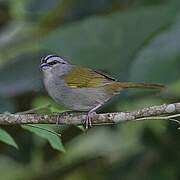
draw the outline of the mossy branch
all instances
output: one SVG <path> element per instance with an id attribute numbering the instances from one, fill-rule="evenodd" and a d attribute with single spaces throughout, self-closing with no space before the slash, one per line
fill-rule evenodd
<path id="1" fill-rule="evenodd" d="M 173 120 L 177 122 L 180 122 L 175 119 L 175 118 L 180 117 L 180 103 L 174 103 L 170 104 L 166 104 L 144 108 L 135 111 L 129 112 L 117 112 L 113 113 L 95 114 L 94 115 L 92 119 L 92 123 L 95 125 L 114 124 L 116 124 L 122 122 L 130 121 L 149 120 Z M 28 110 L 26 115 L 26 113 L 22 113 L 14 114 L 6 113 L 0 114 L 0 124 L 3 125 L 25 124 L 61 124 L 78 125 L 82 124 L 82 123 L 86 118 L 87 113 L 83 112 L 72 112 L 70 111 L 61 113 L 45 114 L 36 114 L 28 113 L 29 112 Z"/>

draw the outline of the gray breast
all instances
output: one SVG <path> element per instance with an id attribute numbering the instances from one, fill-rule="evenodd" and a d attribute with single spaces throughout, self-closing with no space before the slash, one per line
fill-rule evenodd
<path id="1" fill-rule="evenodd" d="M 57 103 L 62 104 L 68 108 L 72 110 L 83 111 L 88 111 L 100 104 L 104 104 L 105 102 L 111 98 L 112 97 L 108 94 L 104 92 L 102 88 L 71 88 L 66 85 L 63 79 L 61 79 L 58 75 L 58 77 L 51 74 L 51 75 L 46 76 L 45 74 L 44 79 L 44 83 L 47 90 L 49 94 Z"/>

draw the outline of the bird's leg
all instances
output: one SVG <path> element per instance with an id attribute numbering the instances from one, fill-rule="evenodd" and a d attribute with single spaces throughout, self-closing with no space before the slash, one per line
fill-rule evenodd
<path id="1" fill-rule="evenodd" d="M 84 123 L 85 124 L 85 128 L 88 129 L 90 127 L 92 127 L 92 121 L 93 113 L 95 113 L 95 112 L 98 108 L 102 106 L 102 104 L 100 104 L 98 105 L 89 111 L 87 115 L 86 119 Z"/>

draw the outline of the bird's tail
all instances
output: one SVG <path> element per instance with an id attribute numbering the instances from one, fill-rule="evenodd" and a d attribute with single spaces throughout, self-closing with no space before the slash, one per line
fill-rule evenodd
<path id="1" fill-rule="evenodd" d="M 118 93 L 120 90 L 128 88 L 135 88 L 150 89 L 154 89 L 161 90 L 165 88 L 165 86 L 161 84 L 156 84 L 146 83 L 142 83 L 126 82 L 115 82 L 113 83 L 108 85 L 107 89 L 111 92 L 116 93 Z"/>
<path id="2" fill-rule="evenodd" d="M 120 88 L 136 88 L 151 89 L 159 89 L 160 90 L 164 88 L 165 86 L 161 84 L 157 84 L 145 83 L 141 83 L 127 82 L 117 82 L 117 86 Z"/>

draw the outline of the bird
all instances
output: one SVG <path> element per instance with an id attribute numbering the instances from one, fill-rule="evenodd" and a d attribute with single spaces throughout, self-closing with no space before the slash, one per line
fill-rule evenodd
<path id="1" fill-rule="evenodd" d="M 95 114 L 97 110 L 105 104 L 113 97 L 119 94 L 123 89 L 132 88 L 158 89 L 160 90 L 164 88 L 164 85 L 158 84 L 139 83 L 131 82 L 121 82 L 107 74 L 90 68 L 72 64 L 68 62 L 65 58 L 55 54 L 51 54 L 41 58 L 40 67 L 43 73 L 43 80 L 45 88 L 50 96 L 59 104 L 63 104 L 66 107 L 71 110 L 78 111 L 87 111 L 87 117 L 84 123 L 86 129 L 92 126 L 92 118 L 94 112 Z"/>

